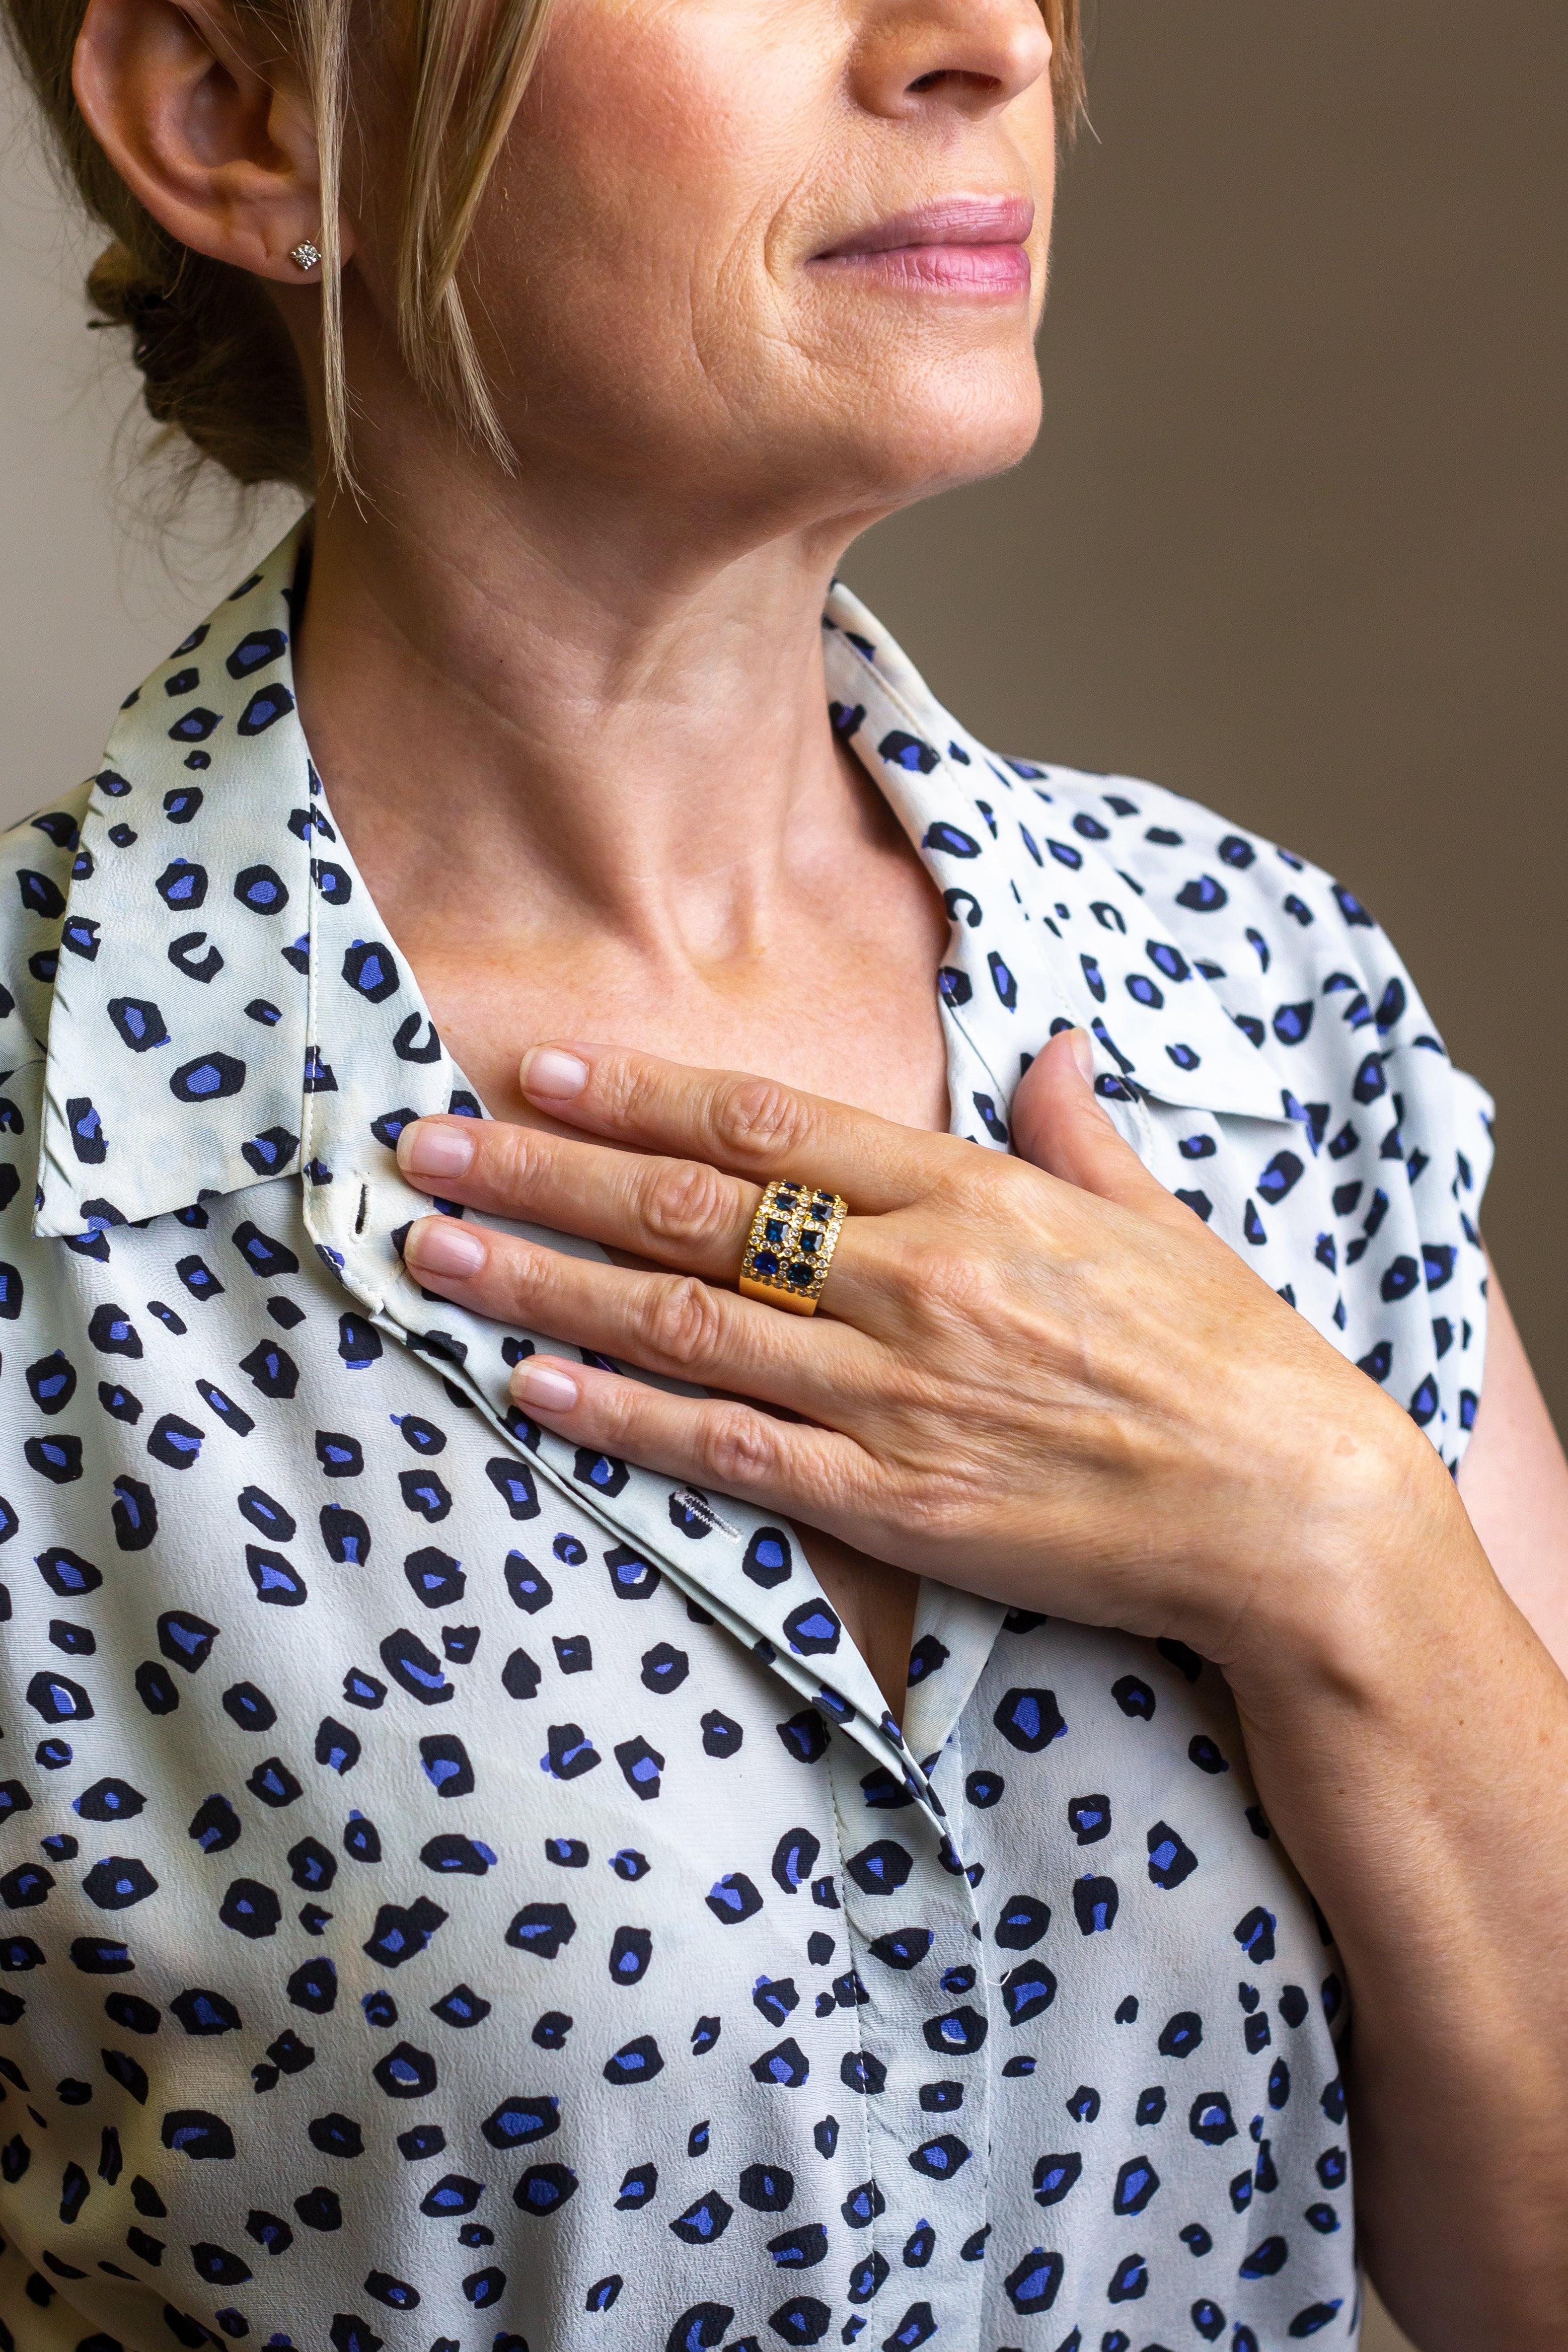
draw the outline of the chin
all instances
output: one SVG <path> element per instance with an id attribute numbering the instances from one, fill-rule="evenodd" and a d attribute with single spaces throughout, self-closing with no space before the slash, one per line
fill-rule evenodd
<path id="1" fill-rule="evenodd" d="M 1038 435 L 1041 415 L 1040 390 L 1031 363 L 1019 380 L 1010 373 L 999 380 L 995 370 L 966 378 L 961 371 L 880 392 L 874 416 L 862 416 L 858 438 L 865 457 L 867 475 L 890 504 L 902 505 L 1010 469 L 1027 456 Z"/>

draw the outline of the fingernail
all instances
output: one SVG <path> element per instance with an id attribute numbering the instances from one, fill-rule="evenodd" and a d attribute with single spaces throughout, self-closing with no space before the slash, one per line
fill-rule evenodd
<path id="1" fill-rule="evenodd" d="M 478 1233 L 449 1216 L 438 1215 L 420 1220 L 412 1227 L 405 1243 L 404 1256 L 417 1270 L 463 1279 L 481 1270 L 487 1257 L 487 1246 Z"/>
<path id="2" fill-rule="evenodd" d="M 513 1373 L 511 1383 L 512 1393 L 518 1403 L 534 1405 L 548 1412 L 563 1412 L 574 1407 L 579 1400 L 579 1384 L 563 1370 L 533 1360 L 525 1360 Z"/>
<path id="3" fill-rule="evenodd" d="M 1075 1027 L 1069 1034 L 1070 1049 L 1080 1075 L 1087 1084 L 1092 1086 L 1095 1075 L 1093 1045 L 1088 1032 L 1081 1027 Z"/>
<path id="4" fill-rule="evenodd" d="M 404 1128 L 398 1137 L 396 1150 L 400 1167 L 407 1173 L 449 1178 L 465 1175 L 472 1166 L 475 1151 L 473 1138 L 465 1131 L 467 1121 L 420 1119 Z"/>
<path id="5" fill-rule="evenodd" d="M 530 1097 L 559 1100 L 569 1098 L 581 1091 L 589 1076 L 588 1066 L 580 1057 L 557 1048 L 544 1047 L 530 1049 L 521 1059 L 519 1076 L 522 1090 Z"/>

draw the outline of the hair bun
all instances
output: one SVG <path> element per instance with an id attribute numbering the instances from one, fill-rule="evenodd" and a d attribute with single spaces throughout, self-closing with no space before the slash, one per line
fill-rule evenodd
<path id="1" fill-rule="evenodd" d="M 161 274 L 150 274 L 125 245 L 116 240 L 95 262 L 85 281 L 89 300 L 101 316 L 89 322 L 96 326 L 125 325 L 134 327 L 171 306 L 171 293 Z"/>
<path id="2" fill-rule="evenodd" d="M 99 257 L 87 277 L 87 292 L 97 314 L 92 325 L 128 329 L 148 413 L 160 426 L 183 436 L 201 457 L 214 460 L 243 485 L 284 481 L 309 490 L 313 479 L 311 441 L 302 376 L 282 322 L 261 286 L 244 273 L 177 245 L 149 224 L 143 250 L 119 237 Z"/>

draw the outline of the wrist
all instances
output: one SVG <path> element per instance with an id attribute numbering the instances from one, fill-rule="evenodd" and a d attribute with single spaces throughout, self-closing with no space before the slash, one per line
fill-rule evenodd
<path id="1" fill-rule="evenodd" d="M 1332 1690 L 1344 1699 L 1375 1703 L 1408 1663 L 1412 1641 L 1421 1648 L 1473 1615 L 1478 1588 L 1500 1592 L 1450 1476 L 1429 1441 L 1385 1398 L 1355 1423 L 1318 1432 L 1309 1471 L 1292 1485 L 1288 1535 L 1252 1580 L 1246 1608 L 1232 1626 L 1222 1664 L 1237 1693 L 1279 1701 Z"/>

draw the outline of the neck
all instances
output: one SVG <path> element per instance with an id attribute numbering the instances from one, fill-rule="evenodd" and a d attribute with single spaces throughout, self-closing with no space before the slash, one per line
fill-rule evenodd
<path id="1" fill-rule="evenodd" d="M 452 462 L 417 499 L 402 484 L 374 485 L 362 505 L 341 496 L 321 509 L 297 668 L 302 717 L 334 811 L 381 909 L 409 951 L 531 930 L 612 940 L 659 969 L 721 966 L 767 950 L 772 908 L 810 885 L 809 869 L 852 833 L 884 824 L 886 812 L 852 760 L 836 751 L 827 716 L 819 615 L 835 560 L 866 518 L 770 530 L 722 515 L 669 511 L 619 483 L 508 482 Z"/>

